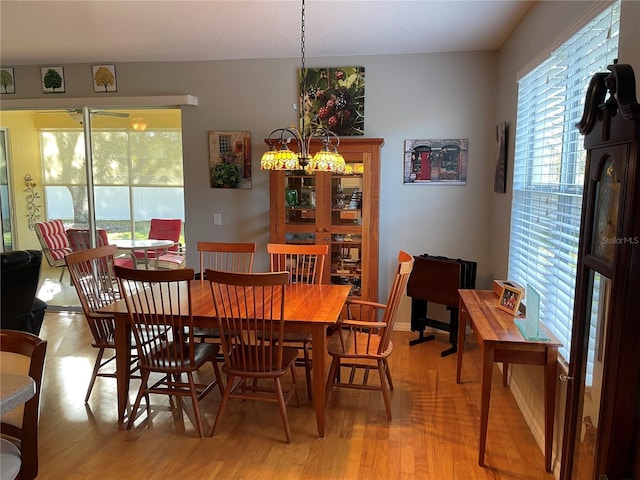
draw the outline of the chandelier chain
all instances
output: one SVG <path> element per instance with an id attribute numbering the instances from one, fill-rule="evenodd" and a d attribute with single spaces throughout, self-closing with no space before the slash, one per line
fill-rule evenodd
<path id="1" fill-rule="evenodd" d="M 305 4 L 304 0 L 302 0 L 301 19 L 301 61 L 303 73 L 305 68 Z"/>
<path id="2" fill-rule="evenodd" d="M 306 133 L 305 130 L 305 119 L 304 110 L 305 106 L 306 86 L 305 52 L 305 2 L 306 1 L 302 0 L 301 15 L 301 69 L 302 81 L 300 99 L 300 109 L 302 136 L 304 142 Z"/>
<path id="3" fill-rule="evenodd" d="M 300 107 L 299 112 L 300 130 L 293 126 L 273 130 L 268 138 L 269 150 L 261 157 L 261 169 L 272 170 L 304 171 L 308 174 L 316 172 L 332 172 L 343 173 L 346 167 L 344 158 L 339 154 L 337 149 L 340 142 L 339 137 L 327 127 L 314 127 L 314 119 L 310 119 L 310 131 L 307 135 L 305 120 L 305 111 L 307 95 L 307 88 L 306 84 L 307 76 L 305 61 L 305 0 L 301 0 L 301 69 L 300 74 L 303 78 L 297 80 L 300 87 Z M 322 150 L 314 155 L 310 155 L 310 146 L 312 137 L 321 138 Z M 292 135 L 297 143 L 297 152 L 292 152 L 287 145 L 291 139 Z M 281 145 L 280 149 L 276 150 L 277 144 Z M 294 109 L 298 106 L 294 105 Z"/>

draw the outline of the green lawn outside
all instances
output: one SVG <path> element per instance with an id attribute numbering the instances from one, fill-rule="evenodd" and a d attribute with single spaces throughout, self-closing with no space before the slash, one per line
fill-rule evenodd
<path id="1" fill-rule="evenodd" d="M 125 220 L 121 221 L 106 221 L 102 220 L 97 222 L 97 227 L 105 229 L 107 232 L 108 238 L 113 240 L 120 239 L 131 239 L 130 222 Z M 134 239 L 147 239 L 150 227 L 150 221 L 137 221 L 135 225 Z M 184 233 L 184 226 L 180 236 L 180 244 L 185 246 Z"/>

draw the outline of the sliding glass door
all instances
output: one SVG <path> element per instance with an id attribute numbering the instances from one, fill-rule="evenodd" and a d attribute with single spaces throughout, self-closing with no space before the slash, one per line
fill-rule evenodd
<path id="1" fill-rule="evenodd" d="M 86 176 L 86 168 L 83 133 L 55 130 L 44 130 L 40 132 L 44 170 L 43 181 L 47 216 L 51 218 L 61 218 L 78 228 L 91 226 L 91 219 L 95 220 L 95 225 L 106 230 L 111 238 L 146 238 L 150 219 L 155 217 L 184 219 L 181 133 L 179 129 L 170 129 L 139 132 L 133 131 L 117 131 L 93 127 L 91 131 L 92 164 L 89 177 Z M 93 210 L 89 204 L 93 199 Z"/>
<path id="2" fill-rule="evenodd" d="M 8 124 L 11 135 L 17 138 L 10 157 L 17 168 L 11 178 L 16 193 L 13 203 L 18 206 L 17 219 L 19 235 L 13 249 L 41 248 L 31 226 L 26 224 L 21 184 L 28 174 L 33 178 L 34 192 L 38 195 L 33 222 L 61 218 L 66 228 L 90 230 L 93 245 L 100 244 L 98 230 L 104 230 L 108 241 L 120 238 L 147 238 L 151 218 L 184 218 L 183 170 L 180 109 L 110 110 L 95 110 L 85 107 L 81 109 L 22 112 L 2 112 L 0 125 Z M 39 296 L 51 306 L 67 306 L 74 303 L 74 296 L 70 295 L 68 275 L 59 283 L 60 270 L 44 265 Z M 85 137 L 91 140 L 85 145 Z"/>

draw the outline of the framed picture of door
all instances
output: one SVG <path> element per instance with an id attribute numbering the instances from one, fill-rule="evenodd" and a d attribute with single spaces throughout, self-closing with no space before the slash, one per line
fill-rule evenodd
<path id="1" fill-rule="evenodd" d="M 460 138 L 458 139 L 410 139 L 404 141 L 404 184 L 421 185 L 465 185 L 467 178 L 468 152 L 469 140 Z"/>

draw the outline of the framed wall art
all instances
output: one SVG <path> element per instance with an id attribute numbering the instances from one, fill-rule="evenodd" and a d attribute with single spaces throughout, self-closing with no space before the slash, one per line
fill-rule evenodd
<path id="1" fill-rule="evenodd" d="M 465 185 L 467 180 L 468 148 L 469 143 L 468 139 L 412 139 L 404 141 L 404 184 L 423 185 L 437 184 L 444 185 Z"/>
<path id="2" fill-rule="evenodd" d="M 365 71 L 364 67 L 327 67 L 323 68 L 313 68 L 299 69 L 299 92 L 302 93 L 303 85 L 307 87 L 305 93 L 300 95 L 300 101 L 304 103 L 300 107 L 305 123 L 305 135 L 309 135 L 313 129 L 320 127 L 329 129 L 339 136 L 357 136 L 364 135 L 364 105 Z"/>
<path id="3" fill-rule="evenodd" d="M 209 131 L 209 159 L 210 187 L 215 188 L 251 188 L 251 143 L 249 131 Z"/>
<path id="4" fill-rule="evenodd" d="M 48 66 L 44 67 L 41 67 L 43 93 L 65 93 L 64 71 L 62 66 Z"/>
<path id="5" fill-rule="evenodd" d="M 92 76 L 94 89 L 94 93 L 117 92 L 117 86 L 115 65 L 111 64 L 106 64 L 102 65 L 92 65 Z"/>
<path id="6" fill-rule="evenodd" d="M 499 193 L 506 193 L 507 156 L 507 126 L 506 122 L 502 122 L 496 126 L 496 145 L 497 149 L 496 158 L 496 166 L 494 180 L 494 192 Z"/>
<path id="7" fill-rule="evenodd" d="M 0 93 L 5 94 L 11 94 L 15 93 L 15 82 L 14 69 L 11 67 L 0 67 Z"/>

